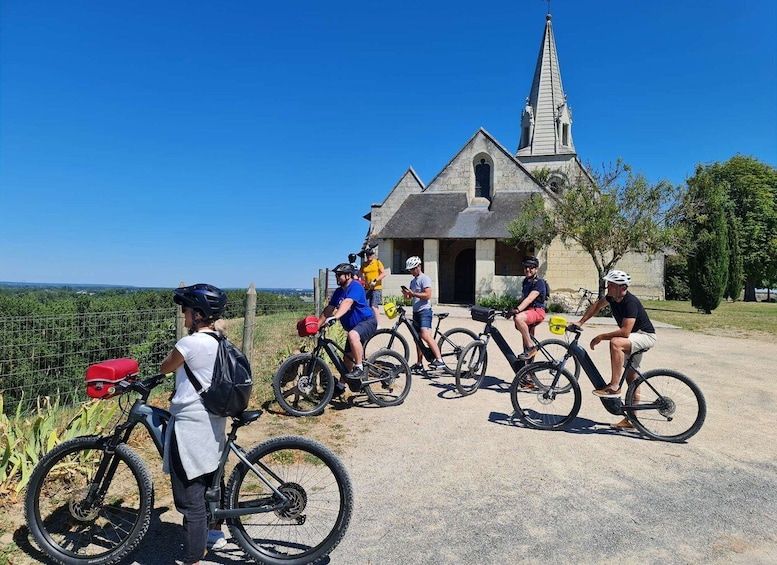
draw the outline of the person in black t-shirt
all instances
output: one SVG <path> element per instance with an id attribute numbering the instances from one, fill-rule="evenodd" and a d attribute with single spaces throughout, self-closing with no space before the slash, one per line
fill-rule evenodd
<path id="1" fill-rule="evenodd" d="M 618 387 L 626 358 L 633 351 L 652 348 L 656 342 L 655 329 L 639 299 L 628 291 L 631 281 L 630 276 L 623 271 L 615 270 L 608 273 L 604 278 L 607 283 L 607 293 L 587 309 L 580 321 L 574 324 L 581 326 L 608 304 L 611 308 L 612 314 L 618 325 L 618 330 L 600 334 L 593 338 L 590 344 L 592 351 L 602 340 L 610 340 L 611 371 L 611 382 L 602 389 L 593 391 L 594 395 L 601 397 L 621 397 L 621 391 Z M 632 366 L 639 368 L 642 354 L 632 356 Z M 613 426 L 619 428 L 629 428 L 633 426 L 625 419 Z M 627 383 L 631 383 L 636 377 L 635 371 L 630 370 L 626 377 Z M 638 394 L 633 400 L 638 401 Z"/>

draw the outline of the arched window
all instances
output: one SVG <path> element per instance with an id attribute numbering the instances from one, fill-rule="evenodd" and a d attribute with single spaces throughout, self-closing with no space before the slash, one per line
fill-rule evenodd
<path id="1" fill-rule="evenodd" d="M 474 161 L 475 185 L 475 197 L 482 197 L 491 200 L 493 193 L 492 185 L 493 177 L 493 163 L 490 157 L 484 153 L 475 157 Z"/>

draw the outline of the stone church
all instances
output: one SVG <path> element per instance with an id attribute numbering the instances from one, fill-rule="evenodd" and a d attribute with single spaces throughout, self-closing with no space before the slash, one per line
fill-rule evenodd
<path id="1" fill-rule="evenodd" d="M 537 255 L 541 262 L 540 276 L 547 279 L 552 291 L 552 302 L 572 303 L 579 287 L 598 290 L 598 275 L 589 255 L 576 246 L 567 246 L 556 240 L 547 249 L 528 246 L 518 249 L 505 242 L 510 237 L 508 226 L 528 198 L 538 193 L 547 199 L 568 179 L 572 179 L 584 170 L 575 149 L 572 133 L 572 112 L 563 89 L 550 14 L 548 14 L 532 84 L 521 115 L 520 138 L 516 152 L 512 153 L 481 127 L 426 186 L 410 167 L 381 203 L 372 205 L 367 218 L 370 223 L 366 244 L 377 248 L 377 255 L 391 275 L 384 282 L 383 296 L 400 295 L 400 285 L 407 285 L 411 277 L 404 270 L 406 258 L 416 255 L 423 259 L 423 271 L 433 279 L 433 302 L 471 304 L 481 298 L 494 294 L 520 295 L 523 273 L 521 262 L 523 255 Z M 632 273 L 634 293 L 643 298 L 663 298 L 664 255 L 650 257 L 634 254 L 623 259 L 617 267 Z M 554 171 L 544 185 L 533 174 L 542 169 Z"/>

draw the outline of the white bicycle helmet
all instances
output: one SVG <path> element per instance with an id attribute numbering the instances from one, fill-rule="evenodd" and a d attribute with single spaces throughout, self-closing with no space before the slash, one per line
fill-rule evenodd
<path id="1" fill-rule="evenodd" d="M 420 258 L 417 256 L 413 256 L 409 258 L 408 258 L 406 262 L 406 270 L 408 271 L 416 267 L 420 266 L 422 262 Z"/>
<path id="2" fill-rule="evenodd" d="M 611 282 L 619 285 L 623 285 L 630 286 L 631 280 L 630 275 L 623 271 L 617 270 L 613 270 L 606 274 L 604 278 L 605 282 Z"/>

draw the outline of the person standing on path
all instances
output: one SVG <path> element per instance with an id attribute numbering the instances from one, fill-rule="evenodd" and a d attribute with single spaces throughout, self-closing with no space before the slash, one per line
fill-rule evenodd
<path id="1" fill-rule="evenodd" d="M 433 338 L 432 327 L 433 312 L 431 306 L 432 288 L 432 282 L 430 277 L 422 272 L 421 266 L 422 262 L 418 256 L 412 256 L 406 260 L 406 268 L 414 277 L 410 283 L 410 288 L 403 287 L 402 292 L 405 299 L 412 299 L 413 305 L 413 325 L 419 333 L 420 337 L 427 345 L 435 356 L 435 360 L 430 363 L 430 368 L 435 369 L 445 368 L 445 364 L 442 360 L 439 348 Z M 418 362 L 411 368 L 415 370 L 423 370 L 423 353 L 420 345 L 416 344 Z"/>
<path id="2" fill-rule="evenodd" d="M 382 302 L 382 281 L 387 274 L 381 261 L 376 258 L 376 254 L 374 248 L 367 248 L 364 253 L 364 259 L 360 271 L 361 277 L 364 282 L 367 300 L 375 315 L 377 320 Z"/>

